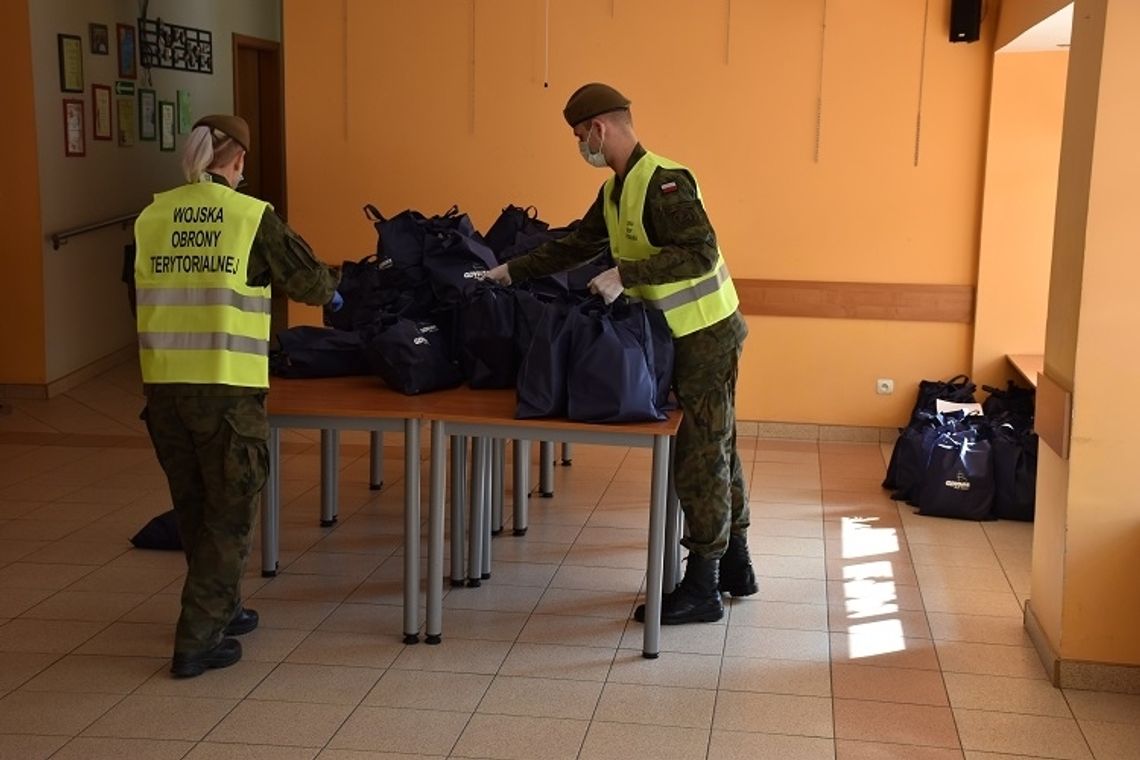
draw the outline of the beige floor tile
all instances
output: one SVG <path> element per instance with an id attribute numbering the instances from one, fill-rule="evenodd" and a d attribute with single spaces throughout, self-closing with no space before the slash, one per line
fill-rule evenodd
<path id="1" fill-rule="evenodd" d="M 918 587 L 895 584 L 893 580 L 864 579 L 841 581 L 828 581 L 829 605 L 844 605 L 849 615 L 862 616 L 874 616 L 893 613 L 901 610 L 920 611 L 924 609 L 924 595 L 920 593 Z"/>
<path id="2" fill-rule="evenodd" d="M 91 567 L 85 565 L 15 562 L 0 569 L 0 588 L 6 592 L 11 589 L 32 589 L 61 590 L 93 571 Z"/>
<path id="3" fill-rule="evenodd" d="M 716 689 L 720 675 L 721 657 L 717 655 L 690 654 L 674 652 L 654 660 L 645 659 L 639 651 L 619 650 L 610 669 L 607 682 L 660 686 L 671 686 L 701 689 Z"/>
<path id="4" fill-rule="evenodd" d="M 340 603 L 356 590 L 360 583 L 357 579 L 340 576 L 327 576 L 292 574 L 287 571 L 273 579 L 253 595 L 250 599 L 251 606 L 255 606 L 258 599 L 271 599 L 295 601 Z"/>
<path id="5" fill-rule="evenodd" d="M 336 733 L 328 745 L 329 749 L 374 751 L 379 746 L 392 753 L 420 753 L 447 756 L 472 716 L 466 713 L 422 710 L 412 710 L 381 707 L 359 707 Z"/>
<path id="6" fill-rule="evenodd" d="M 888 744 L 880 742 L 863 742 L 847 740 L 839 740 L 836 744 L 836 760 L 962 760 L 963 754 L 960 749 L 939 748 L 897 744 Z"/>
<path id="7" fill-rule="evenodd" d="M 718 731 L 741 731 L 830 738 L 834 736 L 832 706 L 832 700 L 827 698 L 748 692 L 722 691 L 718 692 L 713 723 L 714 729 Z"/>
<path id="8" fill-rule="evenodd" d="M 76 654 L 149 657 L 170 657 L 173 648 L 175 621 L 166 624 L 128 623 L 116 622 L 105 628 L 76 650 Z"/>
<path id="9" fill-rule="evenodd" d="M 55 736 L 4 734 L 0 734 L 0 758 L 16 760 L 45 760 L 70 740 L 68 736 Z"/>
<path id="10" fill-rule="evenodd" d="M 497 676 L 478 706 L 477 713 L 504 715 L 591 720 L 604 685 L 598 682 L 527 678 L 507 676 Z"/>
<path id="11" fill-rule="evenodd" d="M 644 570 L 562 565 L 550 583 L 550 587 L 580 590 L 615 591 L 636 591 L 640 588 L 644 575 Z"/>
<path id="12" fill-rule="evenodd" d="M 107 592 L 149 594 L 157 593 L 172 582 L 181 580 L 185 572 L 184 567 L 177 570 L 161 570 L 154 567 L 143 573 L 136 567 L 115 567 L 111 565 L 106 565 L 87 574 L 68 588 L 69 591 Z"/>
<path id="13" fill-rule="evenodd" d="M 942 674 L 935 671 L 906 669 L 837 663 L 832 666 L 832 680 L 835 698 L 839 698 L 938 706 L 948 706 L 947 692 L 943 684 Z"/>
<path id="14" fill-rule="evenodd" d="M 751 521 L 749 532 L 750 536 L 787 537 L 822 539 L 824 535 L 820 519 L 783 519 L 763 517 Z"/>
<path id="15" fill-rule="evenodd" d="M 558 644 L 617 648 L 621 641 L 626 625 L 625 619 L 609 619 L 581 616 L 560 616 L 535 614 L 531 616 L 518 637 L 519 642 Z"/>
<path id="16" fill-rule="evenodd" d="M 43 692 L 15 691 L 0 699 L 0 734 L 26 733 L 44 735 L 76 735 L 110 709 L 122 698 L 118 695 L 73 693 L 67 692 Z"/>
<path id="17" fill-rule="evenodd" d="M 1126 723 L 1140 725 L 1140 695 L 1136 695 L 1066 689 L 1063 694 L 1075 717 L 1080 721 L 1096 721 Z"/>
<path id="18" fill-rule="evenodd" d="M 382 669 L 390 666 L 406 650 L 395 634 L 378 634 L 346 633 L 318 630 L 307 635 L 284 659 L 291 663 L 359 667 Z M 287 633 L 300 633 L 304 636 L 303 632 L 289 631 Z"/>
<path id="19" fill-rule="evenodd" d="M 326 576 L 340 576 L 352 578 L 362 581 L 372 573 L 380 564 L 382 560 L 374 555 L 309 551 L 290 564 L 288 570 L 289 574 L 310 574 Z"/>
<path id="20" fill-rule="evenodd" d="M 712 690 L 613 683 L 607 683 L 602 693 L 595 715 L 595 719 L 609 722 L 707 729 L 711 727 L 717 693 Z"/>
<path id="21" fill-rule="evenodd" d="M 695 654 L 721 654 L 724 650 L 727 627 L 723 621 L 715 624 L 665 626 L 661 627 L 660 651 L 672 653 L 677 652 Z M 644 625 L 631 620 L 626 623 L 626 628 L 621 641 L 621 648 L 642 651 L 644 644 Z"/>
<path id="22" fill-rule="evenodd" d="M 887 619 L 851 626 L 847 633 L 831 633 L 831 662 L 938 671 L 940 667 L 933 642 L 928 639 L 903 637 L 901 622 L 896 620 Z"/>
<path id="23" fill-rule="evenodd" d="M 195 746 L 193 742 L 145 739 L 76 737 L 52 757 L 61 760 L 120 760 L 125 757 L 134 760 L 180 760 Z"/>
<path id="24" fill-rule="evenodd" d="M 196 745 L 194 749 L 186 756 L 184 760 L 313 760 L 317 755 L 317 750 L 313 748 L 288 747 L 269 745 L 237 744 L 227 744 L 208 742 L 203 742 Z"/>
<path id="25" fill-rule="evenodd" d="M 536 614 L 548 614 L 601 617 L 615 619 L 625 619 L 631 616 L 638 597 L 637 592 L 617 591 L 588 591 L 568 589 L 548 588 L 542 595 L 534 609 Z"/>
<path id="26" fill-rule="evenodd" d="M 965 760 L 1053 760 L 1050 758 L 1043 758 L 1039 756 L 1021 755 L 1012 755 L 1001 753 L 995 753 L 967 750 L 964 752 Z"/>
<path id="27" fill-rule="evenodd" d="M 498 671 L 511 647 L 507 642 L 500 642 L 445 638 L 441 645 L 421 645 L 405 647 L 392 664 L 392 668 L 400 670 L 423 670 L 439 672 L 493 674 Z"/>
<path id="28" fill-rule="evenodd" d="M 822 538 L 804 538 L 781 536 L 759 536 L 754 539 L 750 539 L 749 544 L 750 551 L 762 556 L 781 556 L 804 557 L 823 559 L 824 555 L 824 542 Z"/>
<path id="29" fill-rule="evenodd" d="M 924 586 L 922 596 L 928 611 L 945 613 L 1011 617 L 1021 619 L 1022 611 L 1017 599 L 1012 591 L 995 592 L 991 591 L 944 589 L 929 589 Z"/>
<path id="30" fill-rule="evenodd" d="M 495 563 L 506 562 L 522 562 L 544 564 L 560 564 L 566 556 L 571 548 L 571 544 L 557 543 L 532 542 L 529 537 L 524 540 L 506 540 L 496 543 L 492 550 Z"/>
<path id="31" fill-rule="evenodd" d="M 778 758 L 782 760 L 834 760 L 834 744 L 832 739 L 713 730 L 707 760 L 757 760 L 761 758 Z"/>
<path id="32" fill-rule="evenodd" d="M 524 562 L 494 562 L 492 570 L 492 583 L 497 584 L 501 583 L 506 585 L 543 588 L 544 589 L 553 577 L 558 568 L 558 565 L 528 563 Z"/>
<path id="33" fill-rule="evenodd" d="M 955 708 L 1036 715 L 1066 718 L 1074 717 L 1061 691 L 1055 688 L 1046 680 L 947 672 L 943 674 L 951 705 Z"/>
<path id="34" fill-rule="evenodd" d="M 0 537 L 0 562 L 8 562 L 17 561 L 41 550 L 46 547 L 51 545 L 48 540 L 28 540 L 22 537 L 14 537 L 8 538 Z M 0 524 L 0 528 L 5 527 Z"/>
<path id="35" fill-rule="evenodd" d="M 1020 619 L 990 617 L 975 615 L 965 615 L 929 612 L 928 616 L 933 638 L 942 641 L 955 641 L 1028 647 L 1033 647 Z"/>
<path id="36" fill-rule="evenodd" d="M 96 622 L 114 622 L 148 599 L 147 594 L 139 593 L 64 590 L 57 593 L 24 613 L 25 618 L 51 620 L 91 621 Z"/>
<path id="37" fill-rule="evenodd" d="M 444 610 L 463 609 L 520 613 L 530 613 L 535 607 L 544 592 L 542 588 L 489 583 L 477 588 L 469 588 L 457 589 L 447 594 L 443 601 Z"/>
<path id="38" fill-rule="evenodd" d="M 792 579 L 806 581 L 823 581 L 826 577 L 826 563 L 819 558 L 807 557 L 763 555 L 752 553 L 752 560 L 759 584 L 763 586 L 771 581 L 765 579 Z M 815 603 L 824 603 L 821 599 Z"/>
<path id="39" fill-rule="evenodd" d="M 820 520 L 822 516 L 822 507 L 817 503 L 775 502 L 752 499 L 750 494 L 749 508 L 752 519 Z"/>
<path id="40" fill-rule="evenodd" d="M 705 760 L 709 740 L 709 730 L 660 726 L 643 726 L 595 721 L 591 723 L 581 751 L 578 756 L 579 760 L 628 760 L 632 758 L 653 758 L 657 760 Z"/>
<path id="41" fill-rule="evenodd" d="M 909 548 L 914 565 L 937 565 L 1000 569 L 1000 564 L 994 551 L 988 547 L 980 548 L 970 547 L 948 546 L 937 544 L 915 544 Z"/>
<path id="42" fill-rule="evenodd" d="M 858 632 L 871 629 L 867 627 L 887 620 L 891 626 L 901 627 L 901 635 L 905 638 L 931 639 L 932 637 L 927 615 L 923 610 L 902 610 L 876 615 L 849 612 L 847 605 L 829 605 L 828 612 L 829 629 L 834 632 L 843 633 Z"/>
<path id="43" fill-rule="evenodd" d="M 499 670 L 500 675 L 592 681 L 605 681 L 616 653 L 612 648 L 581 647 L 547 644 L 518 643 L 513 646 Z"/>
<path id="44" fill-rule="evenodd" d="M 827 562 L 827 576 L 829 580 L 849 581 L 854 580 L 877 580 L 890 581 L 899 586 L 917 586 L 919 582 L 915 567 L 909 563 L 894 559 L 849 560 L 829 558 Z M 929 568 L 935 568 L 938 566 L 923 566 Z"/>
<path id="45" fill-rule="evenodd" d="M 1011 592 L 1011 585 L 1005 571 L 999 568 L 989 567 L 952 567 L 940 565 L 917 565 L 916 573 L 922 585 L 923 591 L 944 591 L 951 590 L 966 591 Z"/>
<path id="46" fill-rule="evenodd" d="M 56 653 L 63 654 L 70 652 L 90 639 L 105 627 L 105 623 L 71 621 L 59 622 L 25 619 L 15 619 L 0 627 L 0 652 Z"/>
<path id="47" fill-rule="evenodd" d="M 401 631 L 403 623 L 403 606 L 346 603 L 334 607 L 333 611 L 323 618 L 317 626 L 317 630 L 334 632 L 375 634 L 390 631 Z M 447 623 L 452 623 L 450 614 Z"/>
<path id="48" fill-rule="evenodd" d="M 1032 679 L 1045 679 L 1047 675 L 1039 657 L 1035 650 L 1018 646 L 1008 646 L 962 642 L 938 641 L 936 645 L 941 668 L 946 672 L 1003 676 Z"/>
<path id="49" fill-rule="evenodd" d="M 1002 753 L 1036 755 L 1065 760 L 1089 760 L 1092 756 L 1075 720 L 1069 719 L 956 709 L 954 713 L 963 749 L 989 751 Z"/>
<path id="50" fill-rule="evenodd" d="M 1134 760 L 1140 756 L 1140 726 L 1135 723 L 1121 723 L 1092 720 L 1081 720 L 1080 726 L 1097 760 Z"/>
<path id="51" fill-rule="evenodd" d="M 265 598 L 247 599 L 248 606 L 259 613 L 261 625 L 271 628 L 279 628 L 311 631 L 319 627 L 324 620 L 337 609 L 337 603 L 329 602 L 291 601 Z M 373 630 L 384 630 L 377 625 Z"/>
<path id="52" fill-rule="evenodd" d="M 209 734 L 208 739 L 217 743 L 240 742 L 254 744 L 278 744 L 287 746 L 322 747 L 329 741 L 352 711 L 350 705 L 312 704 L 270 701 L 256 701 L 248 698 L 235 708 Z"/>
<path id="53" fill-rule="evenodd" d="M 168 659 L 148 658 L 69 655 L 64 657 L 21 687 L 28 691 L 44 691 L 115 694 L 130 694 L 160 669 L 165 670 L 169 664 Z"/>
<path id="54" fill-rule="evenodd" d="M 147 695 L 133 695 L 125 698 L 93 724 L 84 732 L 83 736 L 104 737 L 157 739 L 199 741 L 234 708 L 237 702 L 231 699 L 171 697 Z"/>
<path id="55" fill-rule="evenodd" d="M 760 592 L 752 598 L 760 601 L 793 603 L 820 604 L 827 604 L 827 594 L 826 583 L 822 580 L 779 577 L 781 578 L 766 577 L 758 582 Z"/>
<path id="56" fill-rule="evenodd" d="M 577 757 L 587 730 L 589 722 L 547 718 L 522 717 L 475 714 L 471 719 L 455 746 L 452 757 L 491 758 L 499 760 L 528 760 L 533 757 L 537 747 L 541 749 L 541 755 L 544 760 L 572 760 Z"/>
<path id="57" fill-rule="evenodd" d="M 356 706 L 378 681 L 383 671 L 370 668 L 282 663 L 260 683 L 258 687 L 249 695 L 249 699 L 288 702 L 302 702 Z"/>
<path id="58" fill-rule="evenodd" d="M 883 703 L 844 699 L 835 699 L 835 729 L 837 738 L 861 741 L 880 741 L 890 743 L 949 748 L 959 748 L 953 713 L 949 708 L 906 704 L 893 704 L 885 710 Z"/>
<path id="59" fill-rule="evenodd" d="M 10 588 L 0 591 L 0 618 L 5 620 L 17 617 L 26 613 L 57 592 L 50 589 L 23 589 Z"/>
<path id="60" fill-rule="evenodd" d="M 15 689 L 49 667 L 59 659 L 60 655 L 47 653 L 0 652 L 0 693 L 5 693 Z"/>
<path id="61" fill-rule="evenodd" d="M 809 661 L 775 660 L 725 656 L 718 685 L 721 691 L 745 691 L 807 696 L 828 697 L 832 695 L 830 665 L 826 660 L 813 662 Z"/>
<path id="62" fill-rule="evenodd" d="M 829 656 L 829 634 L 821 631 L 793 630 L 769 628 L 737 627 L 729 626 L 724 651 L 725 656 L 767 659 L 801 660 L 819 662 L 826 662 Z"/>
<path id="63" fill-rule="evenodd" d="M 182 679 L 173 677 L 165 667 L 154 674 L 133 693 L 137 695 L 151 695 L 175 697 L 210 698 L 239 700 L 244 698 L 275 668 L 275 663 L 254 661 L 247 657 L 229 668 L 212 671 L 207 678 Z"/>
<path id="64" fill-rule="evenodd" d="M 514 642 L 527 622 L 529 616 L 524 613 L 510 613 L 491 611 L 453 609 L 447 612 L 445 622 L 445 633 L 447 640 L 451 640 L 452 632 L 461 633 L 464 639 Z"/>
<path id="65" fill-rule="evenodd" d="M 799 604 L 780 602 L 767 602 L 749 599 L 734 600 L 729 607 L 729 627 L 748 626 L 816 631 L 828 631 L 828 607 L 821 605 Z"/>
<path id="66" fill-rule="evenodd" d="M 621 547 L 597 545 L 583 545 L 579 542 L 575 544 L 567 554 L 565 560 L 567 565 L 636 570 L 644 571 L 647 560 L 647 549 L 641 546 L 629 547 Z M 497 564 L 495 573 L 500 572 Z"/>
<path id="67" fill-rule="evenodd" d="M 481 674 L 393 670 L 386 671 L 363 701 L 365 706 L 429 710 L 441 710 L 471 713 L 476 709 L 491 683 L 493 676 Z"/>

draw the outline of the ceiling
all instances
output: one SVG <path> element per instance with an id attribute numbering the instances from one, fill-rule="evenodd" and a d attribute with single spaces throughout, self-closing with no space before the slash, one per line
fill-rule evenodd
<path id="1" fill-rule="evenodd" d="M 1051 50 L 1067 49 L 1071 36 L 1073 9 L 1073 4 L 1071 3 L 1065 7 L 1028 30 L 1000 49 L 1000 52 L 1033 52 Z"/>

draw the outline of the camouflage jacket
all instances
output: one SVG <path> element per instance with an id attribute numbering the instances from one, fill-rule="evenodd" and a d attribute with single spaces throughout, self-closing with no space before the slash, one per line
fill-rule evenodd
<path id="1" fill-rule="evenodd" d="M 649 241 L 663 250 L 646 260 L 621 262 L 618 267 L 624 286 L 661 284 L 699 277 L 710 272 L 717 262 L 717 244 L 715 234 L 698 195 L 695 181 L 687 172 L 658 167 L 650 180 L 643 217 Z M 610 246 L 604 214 L 604 184 L 577 229 L 568 236 L 545 244 L 528 255 L 511 261 L 507 266 L 512 280 L 521 281 L 574 268 L 593 259 Z M 630 158 L 626 173 L 647 153 L 639 143 Z M 612 200 L 618 202 L 622 190 L 623 176 L 616 177 Z M 661 186 L 676 182 L 676 190 L 664 193 Z"/>

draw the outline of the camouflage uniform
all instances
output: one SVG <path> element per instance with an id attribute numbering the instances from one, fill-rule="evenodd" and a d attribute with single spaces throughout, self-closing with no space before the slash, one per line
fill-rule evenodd
<path id="1" fill-rule="evenodd" d="M 718 560 L 727 549 L 730 533 L 745 536 L 749 525 L 748 501 L 741 463 L 736 448 L 735 390 L 740 352 L 748 329 L 739 311 L 726 319 L 675 341 L 674 389 L 685 413 L 676 441 L 675 480 L 690 535 L 682 543 L 701 557 Z M 650 181 L 643 219 L 650 241 L 663 250 L 645 260 L 621 262 L 618 269 L 624 286 L 658 284 L 699 277 L 708 273 L 717 263 L 718 252 L 715 234 L 698 195 L 694 179 L 684 171 L 658 168 Z M 604 186 L 575 231 L 507 264 L 512 281 L 521 281 L 574 268 L 593 259 L 610 246 L 604 216 Z M 627 172 L 646 152 L 639 144 L 630 156 Z M 617 177 L 611 201 L 620 199 L 622 177 Z M 660 189 L 669 183 L 676 183 L 676 190 L 666 193 Z"/>
<path id="2" fill-rule="evenodd" d="M 240 582 L 248 556 L 261 492 L 268 475 L 268 424 L 265 407 L 266 389 L 218 385 L 174 383 L 146 385 L 147 405 L 143 415 L 159 461 L 167 477 L 188 565 L 175 641 L 175 653 L 195 653 L 215 647 L 241 602 Z M 272 283 L 292 299 L 313 305 L 329 303 L 339 280 L 336 270 L 317 261 L 308 245 L 271 210 L 266 209 L 258 228 L 247 268 L 247 283 L 258 287 Z"/>

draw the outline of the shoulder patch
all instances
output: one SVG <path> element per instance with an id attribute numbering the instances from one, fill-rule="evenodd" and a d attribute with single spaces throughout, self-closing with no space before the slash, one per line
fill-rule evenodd
<path id="1" fill-rule="evenodd" d="M 670 182 L 663 183 L 660 187 L 663 194 L 668 194 L 676 192 L 678 189 L 678 184 L 674 181 L 668 181 Z"/>

